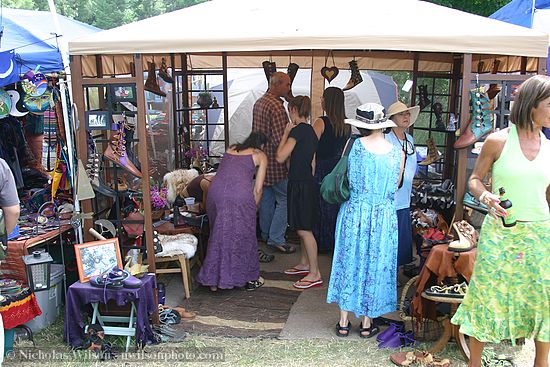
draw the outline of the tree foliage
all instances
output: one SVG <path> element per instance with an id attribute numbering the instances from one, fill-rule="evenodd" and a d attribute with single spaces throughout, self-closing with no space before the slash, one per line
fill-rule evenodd
<path id="1" fill-rule="evenodd" d="M 209 0 L 56 0 L 55 2 L 58 13 L 66 16 L 103 29 L 110 29 L 118 26 L 180 9 L 204 2 Z M 430 2 L 452 8 L 484 16 L 488 16 L 511 0 L 429 0 Z M 37 10 L 49 10 L 47 0 L 3 0 L 3 7 Z"/>
<path id="2" fill-rule="evenodd" d="M 510 2 L 510 0 L 428 0 L 429 2 L 440 5 L 470 13 L 479 15 L 487 17 L 496 11 L 503 6 Z"/>

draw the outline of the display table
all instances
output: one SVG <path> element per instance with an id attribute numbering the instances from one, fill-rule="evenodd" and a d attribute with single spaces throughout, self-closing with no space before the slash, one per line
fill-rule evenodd
<path id="1" fill-rule="evenodd" d="M 422 292 L 431 286 L 441 284 L 445 278 L 455 279 L 460 275 L 469 283 L 472 274 L 475 261 L 476 252 L 476 248 L 466 252 L 454 252 L 448 251 L 448 244 L 435 245 L 430 252 L 424 266 L 421 271 L 417 282 L 415 295 L 412 301 L 412 314 L 419 321 L 427 318 L 432 320 L 436 320 L 436 313 L 435 302 L 421 296 Z"/>
<path id="2" fill-rule="evenodd" d="M 69 225 L 64 225 L 59 228 L 36 236 L 25 240 L 17 241 L 8 241 L 8 250 L 6 259 L 2 260 L 1 266 L 0 266 L 2 274 L 7 277 L 27 282 L 27 278 L 26 269 L 22 257 L 29 254 L 29 249 L 45 243 L 54 239 L 60 235 L 67 232 L 73 228 Z"/>
<path id="3" fill-rule="evenodd" d="M 4 329 L 11 329 L 27 322 L 42 314 L 35 297 L 34 293 L 27 288 L 23 292 L 16 296 L 12 296 L 6 297 L 6 300 L 0 303 L 0 312 L 2 316 Z"/>
<path id="4" fill-rule="evenodd" d="M 124 288 L 116 289 L 92 287 L 88 282 L 84 283 L 76 282 L 70 286 L 67 293 L 67 297 L 65 313 L 65 319 L 64 340 L 73 347 L 81 346 L 83 333 L 85 325 L 81 313 L 85 306 L 96 304 L 94 307 L 94 314 L 99 322 L 97 306 L 100 303 L 106 304 L 109 300 L 114 300 L 117 305 L 122 306 L 132 302 L 132 310 L 135 306 L 135 321 L 135 329 L 130 332 L 135 333 L 136 347 L 144 347 L 148 342 L 153 340 L 153 332 L 149 320 L 150 315 L 156 310 L 158 306 L 155 301 L 154 294 L 156 287 L 156 279 L 154 274 L 150 273 L 142 276 L 143 285 L 138 289 L 130 289 Z M 123 335 L 130 336 L 128 327 L 125 327 L 124 334 L 113 334 L 122 330 L 111 329 L 111 335 Z"/>

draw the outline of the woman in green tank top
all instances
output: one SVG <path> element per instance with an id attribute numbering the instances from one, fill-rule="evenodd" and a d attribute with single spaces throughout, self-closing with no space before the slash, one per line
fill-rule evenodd
<path id="1" fill-rule="evenodd" d="M 510 127 L 489 135 L 484 144 L 469 182 L 469 190 L 489 208 L 489 215 L 485 218 L 480 234 L 475 265 L 468 292 L 451 322 L 460 326 L 462 333 L 470 336 L 471 356 L 468 367 L 482 367 L 481 356 L 485 342 L 499 342 L 506 339 L 534 338 L 536 349 L 534 367 L 548 367 L 548 356 L 550 341 L 550 196 L 550 141 L 545 138 L 540 129 L 550 127 L 550 77 L 538 75 L 530 78 L 521 85 L 511 111 L 510 120 L 514 123 Z M 505 218 L 510 215 L 500 204 L 498 192 L 500 187 L 505 187 L 507 197 L 513 204 L 516 226 L 505 227 L 500 217 Z M 488 188 L 482 183 L 488 172 L 492 173 L 492 188 Z"/>

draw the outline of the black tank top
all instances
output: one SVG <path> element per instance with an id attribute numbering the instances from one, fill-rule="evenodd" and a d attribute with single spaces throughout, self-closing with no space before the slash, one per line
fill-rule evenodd
<path id="1" fill-rule="evenodd" d="M 350 135 L 345 135 L 338 137 L 335 136 L 332 125 L 329 118 L 326 116 L 319 117 L 324 120 L 324 130 L 320 138 L 316 155 L 317 159 L 324 160 L 340 157 L 342 153 L 344 147 Z"/>

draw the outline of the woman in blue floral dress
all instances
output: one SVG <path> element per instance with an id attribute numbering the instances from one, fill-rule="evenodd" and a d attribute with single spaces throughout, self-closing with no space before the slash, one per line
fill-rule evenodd
<path id="1" fill-rule="evenodd" d="M 394 200 L 403 168 L 403 151 L 384 139 L 384 130 L 396 125 L 386 117 L 382 106 L 373 103 L 369 103 L 358 107 L 355 119 L 346 119 L 346 123 L 350 124 L 368 133 L 354 141 L 348 157 L 348 175 L 350 186 L 350 199 L 341 205 L 336 224 L 335 247 L 327 299 L 327 303 L 336 302 L 340 308 L 340 319 L 336 326 L 337 336 L 348 336 L 351 326 L 347 313 L 352 312 L 363 318 L 359 327 L 360 337 L 371 337 L 379 331 L 372 324 L 372 318 L 397 310 L 397 297 L 396 270 L 398 239 L 397 219 Z"/>

